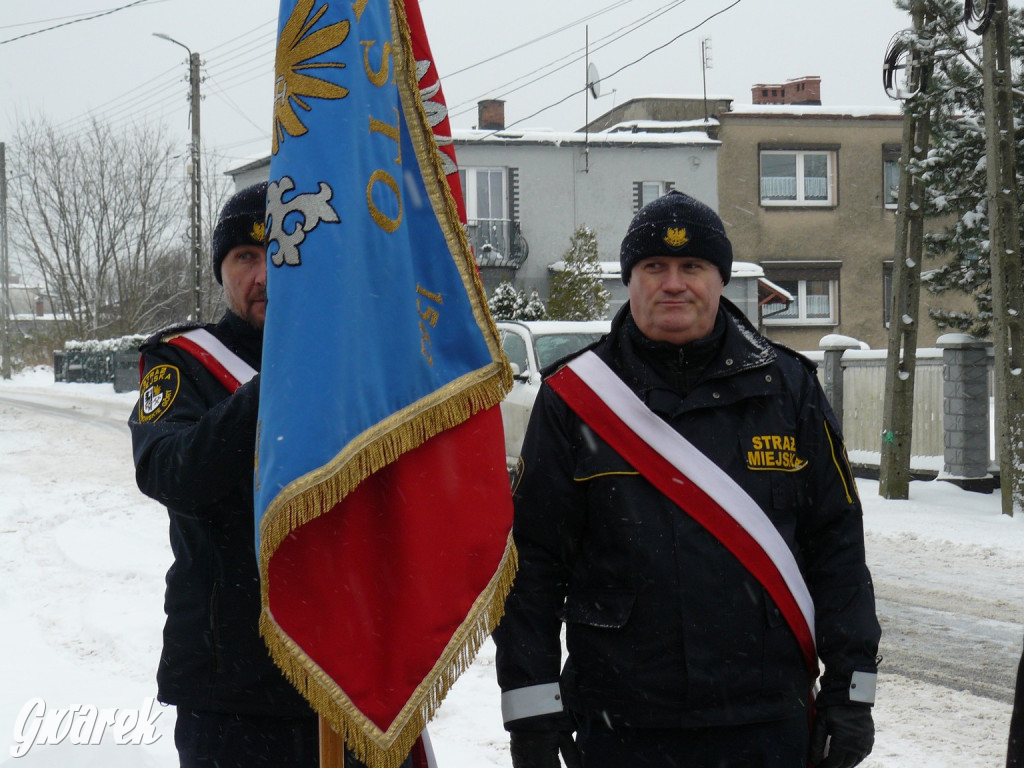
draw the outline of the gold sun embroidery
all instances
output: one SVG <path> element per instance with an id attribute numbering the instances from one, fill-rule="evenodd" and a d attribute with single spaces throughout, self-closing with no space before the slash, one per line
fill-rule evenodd
<path id="1" fill-rule="evenodd" d="M 326 4 L 313 14 L 314 0 L 299 0 L 281 33 L 276 54 L 276 90 L 274 108 L 274 126 L 271 151 L 276 155 L 285 135 L 302 136 L 309 131 L 296 111 L 296 106 L 306 111 L 312 111 L 306 98 L 339 99 L 348 96 L 348 89 L 318 77 L 305 74 L 304 70 L 323 68 L 345 68 L 343 62 L 312 62 L 311 60 L 341 45 L 349 36 L 350 24 L 347 20 L 331 24 L 316 30 L 312 29 L 328 9 Z"/>

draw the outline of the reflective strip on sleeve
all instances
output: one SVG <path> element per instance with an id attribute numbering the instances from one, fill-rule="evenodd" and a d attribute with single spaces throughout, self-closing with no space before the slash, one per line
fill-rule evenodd
<path id="1" fill-rule="evenodd" d="M 875 700 L 877 677 L 878 674 L 858 671 L 854 671 L 851 677 L 851 682 L 849 690 L 849 697 L 850 701 L 855 702 L 873 704 Z"/>
<path id="2" fill-rule="evenodd" d="M 503 722 L 507 724 L 512 721 L 541 715 L 561 713 L 563 709 L 559 683 L 551 683 L 531 686 L 512 690 L 503 693 L 501 699 Z"/>

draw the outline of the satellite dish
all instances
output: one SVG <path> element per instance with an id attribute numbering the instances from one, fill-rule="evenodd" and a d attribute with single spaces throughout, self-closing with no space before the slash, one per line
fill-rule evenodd
<path id="1" fill-rule="evenodd" d="M 587 74 L 587 86 L 595 100 L 600 97 L 600 78 L 595 64 L 591 62 L 588 67 Z"/>

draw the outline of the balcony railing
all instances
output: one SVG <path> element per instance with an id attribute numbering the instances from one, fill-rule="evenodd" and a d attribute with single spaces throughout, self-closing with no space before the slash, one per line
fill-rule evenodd
<path id="1" fill-rule="evenodd" d="M 507 220 L 471 220 L 466 224 L 467 236 L 477 262 L 480 267 L 509 267 L 515 270 L 522 266 L 529 254 L 529 246 L 522 234 L 520 222 Z"/>

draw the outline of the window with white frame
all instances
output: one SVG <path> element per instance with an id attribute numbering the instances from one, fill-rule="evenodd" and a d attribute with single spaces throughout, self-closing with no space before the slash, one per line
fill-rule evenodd
<path id="1" fill-rule="evenodd" d="M 762 149 L 760 153 L 760 204 L 767 206 L 831 206 L 835 204 L 835 150 L 804 150 Z"/>
<path id="2" fill-rule="evenodd" d="M 514 255 L 515 246 L 511 224 L 512 213 L 515 206 L 509 187 L 515 176 L 515 168 L 493 167 L 462 167 L 459 171 L 466 209 L 466 231 L 472 251 L 481 265 L 493 266 L 501 264 Z"/>
<path id="3" fill-rule="evenodd" d="M 499 167 L 461 168 L 459 172 L 466 206 L 467 220 L 506 220 L 506 202 L 508 198 L 506 184 L 506 169 Z"/>
<path id="4" fill-rule="evenodd" d="M 887 145 L 883 147 L 882 159 L 883 163 L 882 194 L 883 205 L 887 209 L 897 209 L 898 201 L 900 174 L 900 162 L 901 147 Z"/>
<path id="5" fill-rule="evenodd" d="M 795 298 L 788 306 L 782 302 L 769 302 L 762 307 L 762 319 L 768 325 L 835 325 L 838 321 L 839 262 L 800 262 L 788 261 L 771 263 L 762 262 L 766 277 Z"/>

